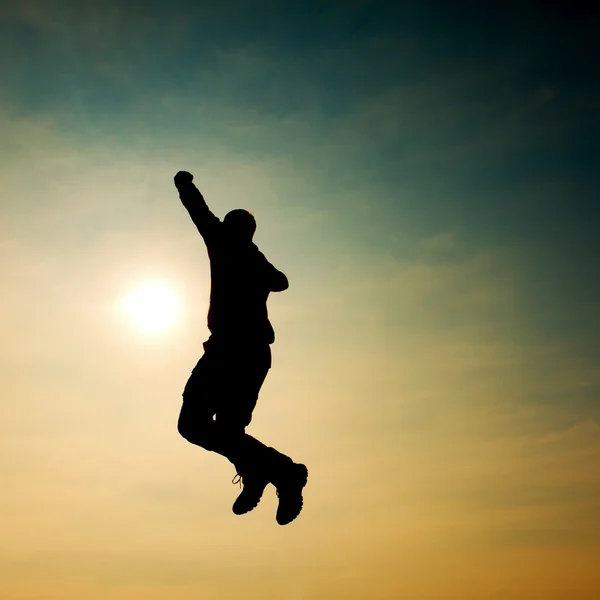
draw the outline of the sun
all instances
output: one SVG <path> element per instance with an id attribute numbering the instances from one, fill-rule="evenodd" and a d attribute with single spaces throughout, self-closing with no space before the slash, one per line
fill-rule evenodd
<path id="1" fill-rule="evenodd" d="M 150 335 L 165 333 L 174 327 L 180 317 L 181 309 L 179 297 L 174 288 L 164 281 L 155 280 L 140 283 L 122 298 L 122 311 L 126 319 L 142 333 Z"/>

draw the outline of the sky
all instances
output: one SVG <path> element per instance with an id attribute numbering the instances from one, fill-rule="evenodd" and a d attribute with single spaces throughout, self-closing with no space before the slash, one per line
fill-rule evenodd
<path id="1" fill-rule="evenodd" d="M 596 600 L 600 592 L 600 432 L 598 185 L 599 146 L 598 15 L 565 3 L 520 2 L 246 1 L 4 0 L 0 5 L 0 333 L 0 600 L 500 600 Z M 257 217 L 256 244 L 290 280 L 290 290 L 270 296 L 269 310 L 276 333 L 273 362 L 248 431 L 309 467 L 304 512 L 286 528 L 275 524 L 276 496 L 270 486 L 257 510 L 240 518 L 232 514 L 234 468 L 223 458 L 187 443 L 176 431 L 182 389 L 207 337 L 209 273 L 205 247 L 178 198 L 172 177 L 180 168 L 192 172 L 215 215 L 245 207 Z M 182 311 L 173 327 L 161 334 L 144 335 L 120 311 L 124 296 L 153 279 L 164 282 L 180 299 Z"/>

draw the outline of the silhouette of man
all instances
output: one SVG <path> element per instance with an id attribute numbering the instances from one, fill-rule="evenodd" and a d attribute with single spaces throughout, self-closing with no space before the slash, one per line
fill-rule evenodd
<path id="1" fill-rule="evenodd" d="M 250 423 L 260 389 L 271 366 L 271 346 L 275 337 L 268 316 L 266 303 L 270 293 L 288 289 L 288 278 L 270 263 L 252 241 L 256 226 L 254 216 L 241 208 L 229 212 L 221 222 L 209 209 L 201 193 L 193 183 L 193 174 L 180 170 L 173 179 L 182 202 L 206 243 L 211 269 L 211 287 L 208 317 L 209 339 L 203 344 L 204 353 L 193 370 L 183 392 L 183 402 L 178 422 L 178 432 L 190 442 L 225 456 L 235 467 L 237 472 L 234 482 L 241 481 L 244 488 L 231 509 L 239 515 L 252 511 L 258 504 L 267 485 L 271 483 L 276 487 L 279 500 L 276 519 L 280 525 L 288 524 L 300 514 L 303 504 L 302 491 L 307 481 L 308 472 L 305 465 L 294 463 L 292 459 L 265 445 L 245 432 L 246 426 Z"/>

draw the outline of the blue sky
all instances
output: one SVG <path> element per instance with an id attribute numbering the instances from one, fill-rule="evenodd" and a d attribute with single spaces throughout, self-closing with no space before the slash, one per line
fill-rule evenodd
<path id="1" fill-rule="evenodd" d="M 0 9 L 0 204 L 0 272 L 4 278 L 1 423 L 4 528 L 15 542 L 0 557 L 12 598 L 80 598 L 229 598 L 244 593 L 257 598 L 493 598 L 593 600 L 600 590 L 595 568 L 600 554 L 598 320 L 598 85 L 595 70 L 597 17 L 580 9 L 523 2 L 491 7 L 478 3 L 348 2 L 41 2 L 5 2 Z M 207 262 L 202 243 L 178 202 L 171 178 L 178 169 L 190 170 L 217 215 L 242 206 L 256 213 L 258 246 L 290 277 L 290 291 L 270 299 L 270 310 L 277 335 L 273 364 L 251 430 L 308 463 L 312 473 L 305 512 L 288 535 L 272 529 L 273 498 L 244 521 L 231 516 L 228 465 L 182 442 L 174 428 L 180 392 L 206 338 Z M 180 327 L 162 339 L 144 340 L 114 316 L 114 303 L 146 276 L 166 279 L 185 299 Z M 189 518 L 205 537 L 190 535 Z"/>

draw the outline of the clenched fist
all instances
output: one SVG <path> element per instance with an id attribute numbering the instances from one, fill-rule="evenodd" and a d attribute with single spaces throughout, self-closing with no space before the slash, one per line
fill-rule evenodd
<path id="1" fill-rule="evenodd" d="M 192 183 L 193 179 L 193 175 L 186 171 L 180 171 L 175 175 L 174 180 L 175 185 L 178 189 Z"/>

